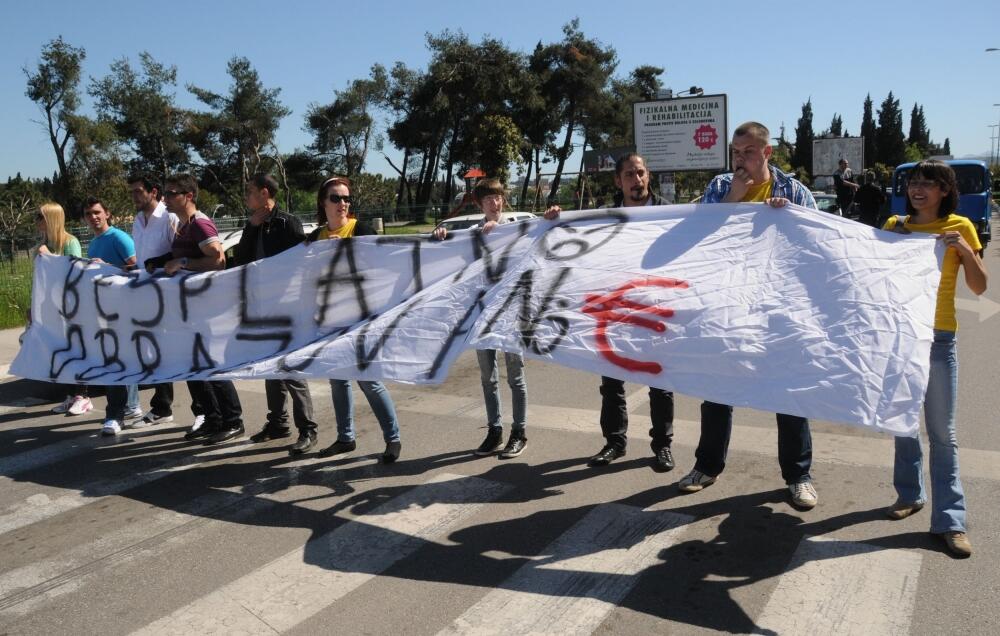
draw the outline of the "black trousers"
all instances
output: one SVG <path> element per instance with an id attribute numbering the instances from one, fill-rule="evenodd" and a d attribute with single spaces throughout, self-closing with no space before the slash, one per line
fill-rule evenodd
<path id="1" fill-rule="evenodd" d="M 172 415 L 172 404 L 174 395 L 173 384 L 169 383 L 159 384 L 154 385 L 154 392 L 150 402 L 151 409 L 154 415 L 160 417 L 164 417 Z"/>
<path id="2" fill-rule="evenodd" d="M 613 378 L 603 376 L 600 390 L 602 397 L 600 424 L 608 445 L 624 451 L 627 444 L 628 414 L 625 393 L 624 382 Z M 651 440 L 650 446 L 654 452 L 665 447 L 670 447 L 673 435 L 674 403 L 673 393 L 668 391 L 651 387 L 649 390 L 651 426 L 650 432 Z"/>
<path id="3" fill-rule="evenodd" d="M 225 430 L 242 427 L 242 409 L 238 394 L 232 381 L 188 381 L 187 383 L 192 399 L 192 411 L 197 407 L 202 413 L 195 412 L 195 414 L 203 414 L 205 418 L 204 427 L 208 430 Z"/>
<path id="4" fill-rule="evenodd" d="M 288 429 L 288 414 L 286 408 L 286 394 L 291 397 L 293 422 L 301 435 L 316 435 L 317 425 L 313 418 L 313 406 L 309 389 L 307 382 L 303 380 L 291 380 L 271 379 L 265 381 L 265 388 L 268 411 L 266 426 L 274 430 L 282 431 Z"/>
<path id="5" fill-rule="evenodd" d="M 701 406 L 701 434 L 695 454 L 696 458 L 695 469 L 708 475 L 715 476 L 724 471 L 732 429 L 732 406 L 719 404 L 705 401 Z M 788 484 L 811 480 L 810 472 L 812 457 L 812 444 L 808 420 L 802 417 L 783 414 L 776 414 L 778 433 L 778 457 L 783 479 Z"/>

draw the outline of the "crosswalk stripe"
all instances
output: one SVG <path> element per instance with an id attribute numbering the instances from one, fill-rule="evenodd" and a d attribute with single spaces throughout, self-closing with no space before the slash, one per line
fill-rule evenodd
<path id="1" fill-rule="evenodd" d="M 6 533 L 78 508 L 94 503 L 98 497 L 113 496 L 134 488 L 145 485 L 175 473 L 203 466 L 209 461 L 226 457 L 233 453 L 234 445 L 219 447 L 204 453 L 170 457 L 153 461 L 141 472 L 131 472 L 134 468 L 123 467 L 123 471 L 103 478 L 80 482 L 65 494 L 53 496 L 39 493 L 0 510 L 0 533 Z"/>
<path id="2" fill-rule="evenodd" d="M 811 537 L 802 541 L 757 622 L 761 628 L 780 634 L 803 634 L 849 636 L 871 636 L 909 634 L 922 560 L 921 555 L 912 551 L 887 549 L 863 543 L 839 541 L 827 538 Z"/>
<path id="3" fill-rule="evenodd" d="M 550 557 L 525 564 L 510 578 L 471 607 L 439 634 L 588 634 L 596 630 L 609 614 L 625 597 L 635 584 L 641 572 L 659 561 L 661 551 L 677 543 L 692 517 L 664 511 L 646 511 L 619 504 L 598 505 L 542 552 Z"/>
<path id="4" fill-rule="evenodd" d="M 888 468 L 893 467 L 894 441 L 888 436 L 861 436 L 814 432 L 812 434 L 815 462 L 825 462 L 842 465 Z M 486 423 L 485 408 L 481 398 L 461 397 L 430 391 L 394 390 L 393 395 L 398 410 L 435 416 L 466 417 Z M 559 430 L 600 435 L 600 412 L 596 410 L 528 404 L 527 414 L 528 428 Z M 772 456 L 777 453 L 777 433 L 775 427 L 747 427 L 734 425 L 729 452 L 744 452 Z M 1000 481 L 1000 452 L 963 448 L 959 450 L 962 476 Z M 700 433 L 700 423 L 692 420 L 674 419 L 674 445 L 696 446 Z"/>
<path id="5" fill-rule="evenodd" d="M 378 575 L 428 542 L 447 535 L 454 527 L 508 490 L 508 485 L 472 477 L 442 474 L 346 524 L 275 560 L 265 566 L 138 630 L 136 634 L 248 633 L 271 634 L 291 629 Z"/>

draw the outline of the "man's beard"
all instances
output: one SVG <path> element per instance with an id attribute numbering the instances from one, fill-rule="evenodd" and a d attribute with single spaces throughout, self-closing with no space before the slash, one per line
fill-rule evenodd
<path id="1" fill-rule="evenodd" d="M 648 199 L 649 196 L 647 188 L 637 186 L 632 188 L 629 192 L 630 200 L 633 202 L 643 202 Z"/>

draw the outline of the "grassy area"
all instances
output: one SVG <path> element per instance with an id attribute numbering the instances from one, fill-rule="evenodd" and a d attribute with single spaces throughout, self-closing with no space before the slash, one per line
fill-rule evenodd
<path id="1" fill-rule="evenodd" d="M 12 261 L 6 260 L 0 261 L 0 329 L 12 328 L 26 325 L 26 315 L 30 307 L 33 266 L 32 260 L 26 256 L 18 256 Z"/>
<path id="2" fill-rule="evenodd" d="M 410 224 L 402 226 L 385 226 L 384 233 L 388 235 L 395 235 L 412 234 L 427 233 L 431 232 L 435 226 L 434 224 Z"/>

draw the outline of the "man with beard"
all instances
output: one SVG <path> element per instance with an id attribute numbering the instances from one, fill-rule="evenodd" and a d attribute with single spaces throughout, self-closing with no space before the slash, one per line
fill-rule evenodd
<path id="1" fill-rule="evenodd" d="M 628 418 L 624 381 L 603 375 L 600 390 L 602 397 L 600 422 L 606 445 L 589 460 L 590 466 L 605 466 L 626 454 Z M 636 153 L 628 153 L 618 159 L 615 165 L 614 183 L 619 190 L 611 207 L 633 207 L 667 204 L 660 197 L 649 190 L 649 174 L 643 158 Z M 671 448 L 673 433 L 674 399 L 672 392 L 650 387 L 651 447 L 654 455 L 653 465 L 656 470 L 666 472 L 675 468 Z M 551 220 L 557 218 L 562 208 L 553 206 L 545 211 L 545 218 Z"/>

